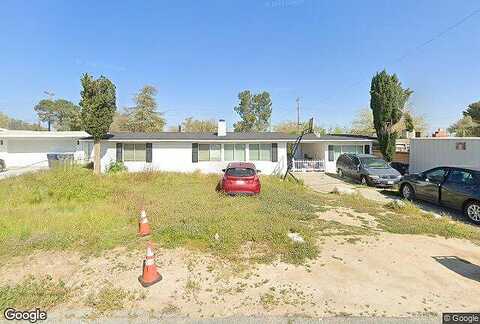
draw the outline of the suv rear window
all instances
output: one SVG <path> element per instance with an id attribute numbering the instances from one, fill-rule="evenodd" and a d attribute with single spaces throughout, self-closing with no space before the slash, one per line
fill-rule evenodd
<path id="1" fill-rule="evenodd" d="M 241 177 L 247 177 L 254 176 L 255 174 L 255 170 L 250 168 L 230 168 L 226 170 L 226 175 L 230 176 Z"/>

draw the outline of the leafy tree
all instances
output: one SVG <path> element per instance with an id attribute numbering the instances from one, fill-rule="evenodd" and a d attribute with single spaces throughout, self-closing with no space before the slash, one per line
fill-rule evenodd
<path id="1" fill-rule="evenodd" d="M 120 112 L 116 111 L 114 115 L 112 125 L 111 123 L 110 130 L 112 132 L 117 132 L 128 131 L 127 122 L 128 124 L 128 114 L 125 112 Z"/>
<path id="2" fill-rule="evenodd" d="M 476 136 L 480 136 L 480 125 L 474 121 L 472 117 L 468 115 L 462 118 L 448 128 L 448 132 L 451 133 L 455 133 L 457 137 L 458 136 L 461 137 Z"/>
<path id="3" fill-rule="evenodd" d="M 157 105 L 155 98 L 157 91 L 155 87 L 147 85 L 142 88 L 135 96 L 134 100 L 135 102 L 135 106 L 129 109 L 128 120 L 126 126 L 129 131 L 134 132 L 145 132 L 150 133 L 163 131 L 166 122 L 162 114 L 156 111 Z"/>
<path id="4" fill-rule="evenodd" d="M 194 119 L 193 117 L 187 117 L 182 123 L 182 129 L 187 132 L 195 132 L 206 133 L 213 132 L 217 131 L 217 121 L 213 119 L 205 120 Z"/>
<path id="5" fill-rule="evenodd" d="M 57 113 L 55 105 L 55 101 L 54 101 L 50 99 L 42 99 L 34 108 L 34 109 L 37 114 L 40 121 L 45 122 L 48 124 L 48 129 L 50 132 L 51 128 L 51 127 L 54 122 L 56 118 Z"/>
<path id="6" fill-rule="evenodd" d="M 413 118 L 411 114 L 409 113 L 405 113 L 404 116 L 404 122 L 405 130 L 408 130 L 406 131 L 411 132 L 415 130 L 415 127 Z"/>
<path id="7" fill-rule="evenodd" d="M 285 121 L 279 123 L 274 126 L 274 131 L 286 133 L 291 134 L 299 134 L 298 130 L 299 128 L 296 121 Z M 324 135 L 328 132 L 325 128 L 314 125 L 314 133 L 318 134 L 319 135 Z M 300 129 L 305 129 L 303 128 L 307 127 L 307 122 L 300 124 Z"/>
<path id="8" fill-rule="evenodd" d="M 285 121 L 277 124 L 273 127 L 274 131 L 291 134 L 298 134 L 298 130 L 299 128 L 296 121 Z"/>
<path id="9" fill-rule="evenodd" d="M 11 118 L 7 115 L 1 112 L 0 113 L 0 128 L 3 128 L 13 130 L 36 130 L 34 131 L 46 130 L 39 124 L 35 124 L 26 122 L 22 120 L 18 119 Z"/>
<path id="10" fill-rule="evenodd" d="M 467 109 L 463 112 L 463 114 L 465 117 L 470 116 L 475 123 L 480 123 L 480 101 L 468 105 Z"/>
<path id="11" fill-rule="evenodd" d="M 238 98 L 240 103 L 234 109 L 236 113 L 240 116 L 241 120 L 233 125 L 236 132 L 267 131 L 272 111 L 272 102 L 269 93 L 265 91 L 258 94 L 252 94 L 248 89 L 239 93 Z"/>
<path id="12" fill-rule="evenodd" d="M 63 99 L 54 100 L 48 99 L 42 99 L 34 108 L 41 122 L 48 122 L 48 129 L 51 130 L 52 124 L 58 131 L 68 131 L 81 130 L 81 126 L 80 107 L 67 100 Z"/>
<path id="13" fill-rule="evenodd" d="M 355 135 L 376 136 L 376 131 L 374 125 L 372 109 L 366 108 L 360 110 L 352 122 L 350 133 Z M 394 129 L 401 134 L 404 130 L 411 131 L 415 130 L 416 131 L 423 132 L 427 130 L 427 125 L 423 116 L 416 115 L 410 111 L 405 111 L 403 116 L 401 120 L 395 125 Z"/>
<path id="14" fill-rule="evenodd" d="M 401 83 L 395 74 L 390 75 L 384 70 L 378 73 L 372 78 L 370 94 L 371 95 L 370 108 L 372 108 L 374 124 L 381 152 L 387 161 L 392 161 L 395 151 L 395 144 L 398 134 L 397 130 L 395 130 L 395 126 L 403 118 L 406 103 L 412 93 L 412 90 L 402 88 Z"/>
<path id="15" fill-rule="evenodd" d="M 352 123 L 350 133 L 357 135 L 374 136 L 376 133 L 373 120 L 373 115 L 371 110 L 367 108 L 359 110 L 357 114 Z"/>
<path id="16" fill-rule="evenodd" d="M 97 79 L 85 73 L 81 79 L 82 88 L 80 105 L 81 107 L 81 117 L 83 128 L 94 138 L 94 172 L 99 175 L 101 171 L 100 158 L 100 140 L 105 137 L 113 121 L 113 117 L 116 110 L 116 90 L 115 86 L 110 80 L 103 76 Z"/>
<path id="17" fill-rule="evenodd" d="M 55 119 L 55 129 L 62 131 L 77 131 L 82 129 L 81 115 L 81 111 L 80 107 L 67 100 L 59 99 L 54 102 L 56 114 Z"/>

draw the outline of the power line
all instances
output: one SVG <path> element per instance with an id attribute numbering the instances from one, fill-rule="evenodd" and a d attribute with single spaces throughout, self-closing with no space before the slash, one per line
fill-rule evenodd
<path id="1" fill-rule="evenodd" d="M 421 43 L 416 46 L 410 51 L 406 51 L 406 53 L 390 62 L 394 63 L 398 63 L 404 60 L 408 57 L 412 55 L 416 52 L 427 46 L 436 40 L 444 36 L 454 29 L 456 29 L 474 16 L 480 13 L 480 8 L 476 9 L 443 30 L 439 32 L 429 39 Z M 363 79 L 349 85 L 343 89 L 342 93 L 363 83 L 365 79 Z M 327 97 L 320 101 L 325 104 L 329 104 L 328 100 L 329 101 L 338 95 L 334 95 Z"/>

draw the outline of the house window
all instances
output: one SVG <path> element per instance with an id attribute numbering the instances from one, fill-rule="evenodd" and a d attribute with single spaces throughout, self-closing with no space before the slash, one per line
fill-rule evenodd
<path id="1" fill-rule="evenodd" d="M 249 159 L 252 161 L 271 161 L 272 159 L 272 144 L 250 144 L 249 147 Z"/>
<path id="2" fill-rule="evenodd" d="M 246 145 L 244 144 L 224 144 L 224 160 L 227 161 L 245 161 L 246 153 L 245 154 L 246 149 Z"/>
<path id="3" fill-rule="evenodd" d="M 123 160 L 126 161 L 146 161 L 146 144 L 144 143 L 142 144 L 124 144 L 123 147 Z"/>
<path id="4" fill-rule="evenodd" d="M 83 142 L 82 145 L 83 145 L 84 159 L 85 160 L 90 160 L 92 154 L 93 148 L 93 142 Z"/>
<path id="5" fill-rule="evenodd" d="M 219 144 L 199 144 L 199 161 L 221 161 L 221 145 Z"/>
<path id="6" fill-rule="evenodd" d="M 369 147 L 367 144 L 365 147 L 362 145 L 328 145 L 328 161 L 332 162 L 336 161 L 341 154 L 345 153 L 358 154 L 362 154 L 367 151 L 367 145 L 368 147 L 368 153 L 369 151 Z"/>

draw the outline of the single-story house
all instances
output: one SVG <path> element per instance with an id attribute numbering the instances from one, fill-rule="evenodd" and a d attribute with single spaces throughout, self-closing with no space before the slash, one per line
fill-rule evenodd
<path id="1" fill-rule="evenodd" d="M 56 153 L 77 153 L 81 148 L 79 140 L 88 136 L 87 133 L 78 131 L 72 132 L 27 131 L 21 130 L 14 130 L 0 129 L 0 159 L 4 160 L 7 168 L 11 169 L 27 167 L 40 167 L 48 165 L 47 154 Z"/>
<path id="2" fill-rule="evenodd" d="M 417 173 L 439 166 L 480 167 L 480 137 L 426 137 L 424 138 L 412 138 L 410 142 L 409 173 Z"/>
<path id="3" fill-rule="evenodd" d="M 213 133 L 168 132 L 152 133 L 131 133 L 123 132 L 111 133 L 101 141 L 101 168 L 104 172 L 111 163 L 116 161 L 123 162 L 129 171 L 157 170 L 166 171 L 188 172 L 199 171 L 208 173 L 219 172 L 231 161 L 252 161 L 263 174 L 285 174 L 288 164 L 288 153 L 298 136 L 289 134 L 276 132 L 240 133 L 226 132 L 226 125 L 224 120 L 219 120 L 217 132 Z M 350 136 L 338 136 L 334 135 L 320 136 L 313 134 L 308 134 L 303 139 L 293 161 L 294 171 L 315 171 L 336 172 L 336 161 L 340 154 L 345 152 L 368 153 L 372 152 L 372 139 Z M 93 140 L 90 136 L 80 140 L 81 147 L 85 161 L 91 161 L 93 157 Z"/>

